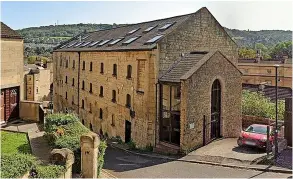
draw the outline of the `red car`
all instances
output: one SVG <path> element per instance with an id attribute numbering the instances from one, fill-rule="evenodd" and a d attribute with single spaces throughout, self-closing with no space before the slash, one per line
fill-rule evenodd
<path id="1" fill-rule="evenodd" d="M 241 146 L 245 145 L 246 146 L 251 146 L 264 149 L 266 148 L 267 136 L 267 125 L 255 124 L 251 124 L 246 130 L 242 131 L 237 141 L 238 145 Z M 271 134 L 269 140 L 272 145 L 273 139 L 273 137 Z M 270 126 L 270 133 L 272 134 L 273 130 L 272 126 Z"/>

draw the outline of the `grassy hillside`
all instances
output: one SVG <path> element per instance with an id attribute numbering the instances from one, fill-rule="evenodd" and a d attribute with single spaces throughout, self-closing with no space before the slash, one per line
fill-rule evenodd
<path id="1" fill-rule="evenodd" d="M 52 51 L 52 47 L 56 46 L 62 42 L 67 40 L 74 36 L 87 31 L 92 31 L 111 28 L 114 26 L 121 26 L 124 24 L 85 24 L 79 23 L 81 24 L 59 25 L 52 25 L 48 26 L 32 27 L 19 30 L 17 31 L 24 37 L 26 56 L 37 55 L 42 55 L 43 51 L 45 56 L 49 56 Z M 224 28 L 227 32 L 236 42 L 240 47 L 246 47 L 253 48 L 255 45 L 255 43 L 261 43 L 267 47 L 271 47 L 275 45 L 280 42 L 288 41 L 292 41 L 292 31 L 275 30 L 271 30 L 253 31 L 232 29 Z"/>

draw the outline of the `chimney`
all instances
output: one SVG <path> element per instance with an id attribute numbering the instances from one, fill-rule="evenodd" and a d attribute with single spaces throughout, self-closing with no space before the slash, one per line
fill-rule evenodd
<path id="1" fill-rule="evenodd" d="M 262 61 L 261 51 L 262 50 L 258 49 L 256 51 L 256 58 L 255 63 L 259 63 L 260 61 L 261 59 Z"/>

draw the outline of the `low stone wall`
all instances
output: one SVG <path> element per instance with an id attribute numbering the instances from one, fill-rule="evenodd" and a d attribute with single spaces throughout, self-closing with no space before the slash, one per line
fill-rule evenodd
<path id="1" fill-rule="evenodd" d="M 42 121 L 42 115 L 39 114 L 43 112 L 44 111 L 39 111 L 43 109 L 40 108 L 40 106 L 42 103 L 34 101 L 20 101 L 20 118 L 26 121 L 30 121 L 37 122 Z"/>
<path id="2" fill-rule="evenodd" d="M 242 128 L 244 129 L 253 124 L 263 124 L 268 125 L 274 123 L 274 120 L 267 118 L 257 116 L 243 115 L 242 116 Z"/>

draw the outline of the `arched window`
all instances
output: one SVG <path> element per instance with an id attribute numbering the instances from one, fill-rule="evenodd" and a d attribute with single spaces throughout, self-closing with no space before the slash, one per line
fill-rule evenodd
<path id="1" fill-rule="evenodd" d="M 103 74 L 104 72 L 104 63 L 99 64 L 101 65 L 100 68 L 100 73 Z"/>
<path id="2" fill-rule="evenodd" d="M 92 71 L 92 62 L 90 62 L 90 71 Z"/>
<path id="3" fill-rule="evenodd" d="M 211 139 L 217 138 L 220 137 L 220 132 L 221 114 L 221 85 L 219 80 L 218 79 L 214 81 L 212 85 L 211 96 Z"/>
<path id="4" fill-rule="evenodd" d="M 126 107 L 129 108 L 131 107 L 131 97 L 128 93 L 126 96 Z"/>
<path id="5" fill-rule="evenodd" d="M 103 86 L 100 86 L 100 92 L 99 96 L 102 97 L 103 97 Z"/>
<path id="6" fill-rule="evenodd" d="M 84 100 L 82 100 L 82 104 L 81 108 L 84 109 Z"/>
<path id="7" fill-rule="evenodd" d="M 116 91 L 114 90 L 112 90 L 112 102 L 114 102 L 115 104 L 116 100 Z"/>
<path id="8" fill-rule="evenodd" d="M 85 70 L 85 61 L 83 61 L 83 66 L 82 70 Z"/>
<path id="9" fill-rule="evenodd" d="M 131 79 L 132 73 L 132 67 L 133 66 L 129 65 L 127 67 L 127 77 L 125 78 L 130 79 Z"/>
<path id="10" fill-rule="evenodd" d="M 85 88 L 85 83 L 86 82 L 82 81 L 82 90 L 86 89 Z"/>
<path id="11" fill-rule="evenodd" d="M 99 118 L 102 119 L 103 119 L 103 112 L 102 108 L 100 108 L 99 113 Z"/>
<path id="12" fill-rule="evenodd" d="M 116 78 L 117 74 L 117 64 L 113 64 L 113 76 L 115 76 Z"/>

